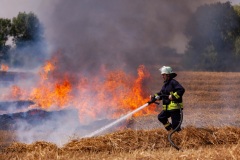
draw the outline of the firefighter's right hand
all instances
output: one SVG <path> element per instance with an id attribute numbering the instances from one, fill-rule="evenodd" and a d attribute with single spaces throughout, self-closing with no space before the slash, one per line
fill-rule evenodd
<path id="1" fill-rule="evenodd" d="M 156 101 L 155 96 L 150 95 L 150 100 L 146 103 L 150 104 L 155 102 Z"/>

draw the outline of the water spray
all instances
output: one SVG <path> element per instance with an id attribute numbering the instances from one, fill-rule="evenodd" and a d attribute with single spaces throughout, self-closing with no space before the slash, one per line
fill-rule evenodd
<path id="1" fill-rule="evenodd" d="M 136 109 L 120 118 L 105 126 L 95 131 L 90 134 L 83 137 L 84 138 L 88 137 L 92 137 L 98 135 L 104 131 L 117 124 L 122 121 L 126 119 L 135 113 L 141 110 L 150 104 L 149 102 L 145 104 Z"/>
<path id="2" fill-rule="evenodd" d="M 117 124 L 122 121 L 126 119 L 130 116 L 146 107 L 150 104 L 153 103 L 159 104 L 160 103 L 156 102 L 156 99 L 152 97 L 150 101 L 136 109 L 122 117 L 103 127 L 95 131 L 90 134 L 83 137 L 82 138 L 92 137 L 98 135 L 104 131 Z M 178 105 L 180 112 L 181 116 L 180 121 L 177 127 L 168 134 L 168 140 L 173 147 L 178 150 L 180 150 L 180 148 L 172 141 L 171 137 L 173 134 L 174 133 L 179 129 L 182 123 L 183 118 L 183 114 L 182 109 L 179 104 Z M 160 95 L 163 96 L 169 96 L 167 95 Z"/>

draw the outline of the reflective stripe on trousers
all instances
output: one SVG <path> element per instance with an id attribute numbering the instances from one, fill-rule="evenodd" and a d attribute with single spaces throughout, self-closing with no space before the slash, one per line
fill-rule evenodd
<path id="1" fill-rule="evenodd" d="M 176 103 L 172 101 L 171 101 L 169 105 L 163 105 L 163 110 L 170 110 L 179 109 L 179 105 L 178 107 L 179 104 L 182 109 L 183 107 L 183 103 Z"/>

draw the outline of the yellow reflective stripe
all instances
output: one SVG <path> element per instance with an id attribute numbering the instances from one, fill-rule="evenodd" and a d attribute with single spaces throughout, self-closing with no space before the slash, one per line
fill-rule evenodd
<path id="1" fill-rule="evenodd" d="M 181 98 L 180 97 L 177 93 L 176 91 L 175 93 L 172 94 L 177 98 L 175 99 L 177 99 Z"/>
<path id="2" fill-rule="evenodd" d="M 164 125 L 165 128 L 169 126 L 170 124 L 168 121 L 167 124 Z"/>
<path id="3" fill-rule="evenodd" d="M 178 107 L 179 104 L 182 109 L 183 107 L 183 103 L 178 103 L 178 104 L 171 101 L 169 105 L 168 106 L 164 105 L 163 106 L 163 110 L 168 110 L 179 109 L 179 105 Z"/>
<path id="4" fill-rule="evenodd" d="M 166 110 L 166 105 L 163 105 L 163 110 Z"/>
<path id="5" fill-rule="evenodd" d="M 179 109 L 179 105 L 178 107 L 179 104 L 181 108 L 183 108 L 183 104 L 181 103 L 178 104 L 171 101 L 167 108 L 167 110 Z"/>
<path id="6" fill-rule="evenodd" d="M 157 92 L 155 95 L 154 93 L 154 96 L 158 96 Z"/>

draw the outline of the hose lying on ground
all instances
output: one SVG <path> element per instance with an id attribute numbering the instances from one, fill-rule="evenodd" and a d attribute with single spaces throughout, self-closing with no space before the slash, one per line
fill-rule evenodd
<path id="1" fill-rule="evenodd" d="M 180 112 L 181 118 L 180 116 L 180 121 L 177 127 L 168 134 L 168 140 L 173 147 L 178 150 L 180 150 L 180 148 L 172 141 L 171 137 L 173 134 L 174 133 L 179 129 L 182 123 L 183 117 L 183 112 L 181 107 L 178 103 L 178 105 Z"/>

